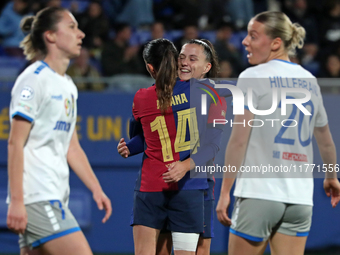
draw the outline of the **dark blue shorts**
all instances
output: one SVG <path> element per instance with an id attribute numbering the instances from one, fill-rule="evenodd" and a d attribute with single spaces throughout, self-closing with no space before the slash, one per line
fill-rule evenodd
<path id="1" fill-rule="evenodd" d="M 215 184 L 214 180 L 208 180 L 209 188 L 210 189 L 205 190 L 204 194 L 204 229 L 203 233 L 201 233 L 200 237 L 205 238 L 210 238 L 214 237 L 214 188 L 214 184 Z"/>
<path id="2" fill-rule="evenodd" d="M 150 227 L 156 229 L 166 229 L 170 231 L 189 233 L 203 233 L 204 213 L 204 190 L 181 190 L 177 191 L 153 192 L 146 192 L 134 191 L 134 202 L 132 215 L 130 225 L 141 225 Z"/>

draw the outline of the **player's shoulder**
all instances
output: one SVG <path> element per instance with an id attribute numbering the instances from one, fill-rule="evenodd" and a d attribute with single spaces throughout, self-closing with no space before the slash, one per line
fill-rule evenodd
<path id="1" fill-rule="evenodd" d="M 190 85 L 192 81 L 190 80 L 182 80 L 178 78 L 177 77 L 175 84 L 173 88 L 173 94 L 182 93 L 183 91 L 190 90 Z"/>
<path id="2" fill-rule="evenodd" d="M 65 74 L 65 77 L 68 83 L 72 84 L 72 87 L 78 91 L 77 87 L 74 82 L 72 78 L 72 77 L 67 74 Z"/>
<path id="3" fill-rule="evenodd" d="M 316 79 L 316 77 L 309 71 L 304 68 L 300 65 L 299 65 L 292 66 L 292 69 L 295 69 L 297 73 L 301 74 L 300 77 L 301 78 L 312 78 Z"/>
<path id="4" fill-rule="evenodd" d="M 175 86 L 184 85 L 188 84 L 192 81 L 190 80 L 182 80 L 178 78 L 176 80 Z"/>
<path id="5" fill-rule="evenodd" d="M 19 75 L 18 79 L 27 79 L 35 81 L 42 80 L 45 78 L 50 76 L 52 71 L 48 66 L 48 64 L 42 61 L 36 61 L 30 65 Z"/>
<path id="6" fill-rule="evenodd" d="M 153 85 L 147 88 L 142 88 L 137 91 L 135 95 L 141 96 L 150 94 L 151 93 L 155 92 L 156 89 L 155 85 Z"/>
<path id="7" fill-rule="evenodd" d="M 39 65 L 38 61 L 37 61 L 28 66 L 17 78 L 13 88 L 12 91 L 13 92 L 17 90 L 18 88 L 27 87 L 35 87 L 35 88 L 39 86 L 39 79 L 37 75 L 33 72 L 38 69 Z"/>
<path id="8" fill-rule="evenodd" d="M 38 61 L 35 62 L 26 67 L 22 73 L 18 76 L 18 80 L 20 78 L 28 78 L 37 79 L 37 75 L 34 72 L 38 69 L 39 65 L 40 65 Z"/>
<path id="9" fill-rule="evenodd" d="M 242 72 L 241 73 L 238 78 L 255 78 L 268 77 L 268 73 L 271 68 L 269 64 L 267 63 L 263 63 L 255 66 L 249 67 Z"/>
<path id="10" fill-rule="evenodd" d="M 135 93 L 134 100 L 141 100 L 150 98 L 150 96 L 156 94 L 156 88 L 154 84 L 153 86 L 146 88 L 142 88 L 140 89 Z"/>
<path id="11" fill-rule="evenodd" d="M 190 82 L 190 86 L 193 87 L 198 87 L 196 86 L 202 87 L 203 84 L 206 87 L 210 88 L 214 88 L 215 86 L 216 85 L 214 80 L 207 78 L 205 78 L 199 79 L 192 78 L 188 81 L 185 82 Z"/>
<path id="12" fill-rule="evenodd" d="M 284 60 L 278 59 L 273 59 L 271 61 L 253 66 L 248 68 L 242 72 L 239 76 L 239 78 L 266 78 L 270 76 L 270 75 L 274 75 L 276 74 L 280 76 L 284 76 L 288 77 L 293 76 L 297 76 L 303 78 L 316 78 L 311 73 L 298 64 Z"/>

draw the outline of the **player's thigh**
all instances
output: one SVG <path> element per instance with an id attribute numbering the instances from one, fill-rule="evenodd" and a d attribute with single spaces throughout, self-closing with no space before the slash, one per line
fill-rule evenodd
<path id="1" fill-rule="evenodd" d="M 282 222 L 276 232 L 271 236 L 270 243 L 272 254 L 278 255 L 285 254 L 300 255 L 304 253 L 305 246 L 308 234 L 311 226 L 312 210 L 312 206 L 306 205 L 292 204 L 288 204 L 283 217 Z M 289 242 L 290 246 L 286 246 L 287 242 Z"/>
<path id="2" fill-rule="evenodd" d="M 174 253 L 176 255 L 193 255 L 195 254 L 197 250 L 197 246 L 199 238 L 199 234 L 197 233 L 190 233 L 172 232 L 172 236 Z"/>
<path id="3" fill-rule="evenodd" d="M 23 247 L 20 250 L 20 255 L 43 255 L 43 253 L 38 249 L 31 249 L 27 246 Z"/>
<path id="4" fill-rule="evenodd" d="M 251 241 L 240 236 L 231 233 L 229 234 L 228 255 L 262 255 L 264 252 L 266 248 L 268 241 L 269 240 L 259 242 Z"/>
<path id="5" fill-rule="evenodd" d="M 204 238 L 200 236 L 197 247 L 196 255 L 210 255 L 211 238 Z"/>
<path id="6" fill-rule="evenodd" d="M 204 190 L 180 190 L 172 193 L 167 207 L 168 219 L 167 229 L 173 232 L 188 233 L 202 233 L 204 224 Z"/>
<path id="7" fill-rule="evenodd" d="M 70 234 L 72 233 L 81 231 L 77 222 L 68 207 L 63 204 L 59 201 L 43 201 L 25 205 L 26 209 L 28 221 L 26 228 L 25 233 L 19 236 L 19 244 L 20 248 L 27 247 L 31 249 L 34 248 L 38 248 L 46 243 Z"/>
<path id="8" fill-rule="evenodd" d="M 230 233 L 253 242 L 260 242 L 266 241 L 279 225 L 282 217 L 284 213 L 286 206 L 284 203 L 273 201 L 260 199 L 246 198 L 236 198 L 234 207 L 232 215 L 232 224 L 230 228 Z"/>
<path id="9" fill-rule="evenodd" d="M 304 253 L 307 237 L 308 236 L 300 236 L 302 237 L 295 236 L 291 236 L 276 232 L 270 240 L 270 243 L 271 255 L 287 255 L 285 254 L 294 255 L 303 255 Z"/>
<path id="10" fill-rule="evenodd" d="M 162 229 L 166 228 L 167 218 L 167 211 L 166 206 L 168 198 L 166 192 L 148 192 L 134 191 L 134 199 L 133 210 L 131 218 L 131 223 L 130 221 L 131 226 L 138 225 L 149 227 L 155 229 Z"/>
<path id="11" fill-rule="evenodd" d="M 166 230 L 162 230 L 159 235 L 156 248 L 156 255 L 170 255 L 172 250 L 172 241 L 171 232 Z"/>
<path id="12" fill-rule="evenodd" d="M 206 199 L 206 195 L 205 194 L 204 207 L 204 232 L 200 234 L 200 237 L 198 242 L 196 254 L 199 255 L 209 255 L 210 253 L 211 238 L 214 237 L 214 227 L 213 229 L 214 221 L 214 200 L 212 199 Z"/>
<path id="13" fill-rule="evenodd" d="M 215 212 L 214 205 L 214 200 L 204 200 L 204 226 L 203 233 L 200 234 L 200 237 L 205 238 L 210 238 L 214 237 L 214 216 Z"/>
<path id="14" fill-rule="evenodd" d="M 141 225 L 134 225 L 133 228 L 133 234 L 134 242 L 135 254 L 138 255 L 143 255 L 156 254 L 156 249 L 157 241 L 159 236 L 160 230 Z"/>
<path id="15" fill-rule="evenodd" d="M 48 242 L 47 242 L 37 249 L 40 249 L 44 255 L 46 254 L 51 255 L 91 255 L 93 254 L 89 245 L 84 235 L 81 231 L 78 231 L 61 237 L 59 238 L 54 239 Z"/>

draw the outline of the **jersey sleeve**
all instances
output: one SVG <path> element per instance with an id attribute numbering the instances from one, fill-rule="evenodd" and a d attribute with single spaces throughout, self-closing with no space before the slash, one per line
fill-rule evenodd
<path id="1" fill-rule="evenodd" d="M 42 103 L 43 99 L 42 87 L 40 85 L 36 74 L 29 74 L 29 75 L 19 76 L 12 90 L 11 96 L 10 111 L 10 117 L 11 119 L 16 116 L 19 116 L 29 121 L 30 122 L 34 122 Z"/>
<path id="2" fill-rule="evenodd" d="M 130 139 L 136 136 L 141 133 L 143 133 L 143 131 L 141 123 L 134 118 L 134 116 L 131 116 L 129 123 L 129 135 Z"/>
<path id="3" fill-rule="evenodd" d="M 135 95 L 134 98 L 133 102 L 132 109 L 133 118 L 137 121 L 139 121 L 140 117 L 140 96 L 141 90 L 138 90 Z"/>
<path id="4" fill-rule="evenodd" d="M 129 128 L 129 135 L 131 140 L 129 140 L 126 144 L 130 152 L 130 155 L 128 156 L 132 156 L 140 153 L 144 151 L 144 136 L 142 126 L 140 122 L 138 121 L 132 116 L 130 119 Z"/>
<path id="5" fill-rule="evenodd" d="M 216 89 L 218 93 L 219 96 L 222 97 L 228 97 L 232 96 L 232 94 L 230 90 L 226 88 L 218 88 L 220 89 Z M 236 81 L 222 80 L 218 80 L 220 81 L 216 81 L 216 84 L 224 84 L 236 86 Z"/>
<path id="6" fill-rule="evenodd" d="M 128 156 L 133 156 L 138 154 L 144 152 L 144 141 L 145 141 L 143 133 L 141 133 L 131 138 L 126 144 L 130 152 L 130 155 Z"/>
<path id="7" fill-rule="evenodd" d="M 223 96 L 221 99 L 221 104 L 219 101 L 217 104 L 213 104 L 213 103 L 210 105 L 208 117 L 208 127 L 210 128 L 214 127 L 215 128 L 219 128 L 224 129 L 225 121 L 224 121 L 226 117 L 227 107 L 226 99 Z"/>

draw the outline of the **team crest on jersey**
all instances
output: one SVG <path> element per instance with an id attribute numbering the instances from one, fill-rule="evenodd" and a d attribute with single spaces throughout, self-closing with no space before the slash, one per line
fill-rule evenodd
<path id="1" fill-rule="evenodd" d="M 66 116 L 69 116 L 72 110 L 71 102 L 67 97 L 64 102 Z"/>
<path id="2" fill-rule="evenodd" d="M 74 96 L 75 95 L 71 94 L 71 100 L 67 98 L 65 99 L 64 103 L 66 116 L 70 116 L 72 113 L 72 117 L 74 117 L 74 113 L 75 103 Z"/>
<path id="3" fill-rule="evenodd" d="M 30 87 L 27 86 L 23 88 L 21 92 L 20 97 L 23 100 L 31 100 L 34 96 L 34 90 Z"/>

